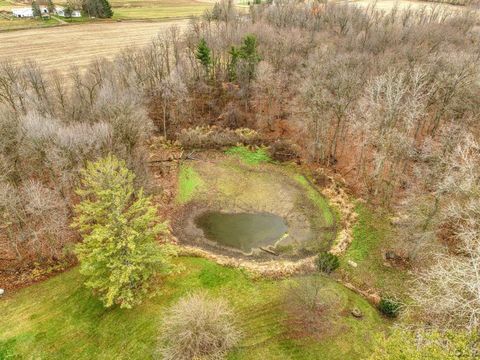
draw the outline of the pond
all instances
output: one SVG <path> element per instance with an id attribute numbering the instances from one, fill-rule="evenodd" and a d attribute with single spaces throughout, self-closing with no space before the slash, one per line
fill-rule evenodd
<path id="1" fill-rule="evenodd" d="M 284 219 L 276 215 L 268 213 L 235 213 L 205 212 L 195 219 L 196 226 L 203 230 L 204 236 L 210 240 L 225 246 L 239 249 L 245 252 L 264 246 L 272 245 L 284 235 L 288 229 Z"/>

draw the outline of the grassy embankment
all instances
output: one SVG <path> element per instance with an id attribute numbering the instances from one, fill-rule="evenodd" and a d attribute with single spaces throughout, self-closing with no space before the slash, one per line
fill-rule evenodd
<path id="1" fill-rule="evenodd" d="M 54 26 L 59 24 L 58 20 L 53 19 L 43 20 L 30 19 L 22 18 L 24 19 L 14 18 L 6 18 L 0 16 L 0 31 L 6 31 L 23 29 L 34 28 L 42 28 Z"/>

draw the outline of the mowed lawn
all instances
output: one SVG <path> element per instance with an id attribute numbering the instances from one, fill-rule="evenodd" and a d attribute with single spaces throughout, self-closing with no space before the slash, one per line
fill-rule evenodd
<path id="1" fill-rule="evenodd" d="M 214 297 L 222 297 L 228 300 L 238 315 L 238 323 L 244 334 L 241 346 L 229 355 L 229 359 L 331 359 L 362 359 L 370 353 L 374 335 L 387 329 L 389 324 L 363 299 L 330 279 L 321 277 L 322 286 L 336 306 L 324 316 L 326 333 L 314 339 L 292 334 L 289 325 L 291 319 L 286 311 L 283 299 L 285 292 L 296 280 L 292 279 L 278 281 L 249 279 L 241 270 L 222 267 L 203 258 L 176 258 L 178 272 L 167 277 L 158 286 L 159 293 L 137 308 L 130 310 L 115 309 L 107 310 L 82 286 L 82 278 L 76 268 L 42 283 L 31 286 L 0 300 L 0 359 L 145 359 L 158 358 L 157 345 L 163 316 L 170 305 L 189 292 L 201 290 Z M 364 314 L 363 319 L 356 319 L 349 312 L 356 305 Z"/>
<path id="2" fill-rule="evenodd" d="M 0 31 L 8 30 L 8 31 L 12 30 L 36 28 L 43 28 L 58 25 L 58 21 L 53 19 L 41 21 L 32 19 L 18 19 L 14 18 L 12 19 L 8 19 L 0 16 Z"/>
<path id="3" fill-rule="evenodd" d="M 13 1 L 7 0 L 0 0 L 0 11 L 10 11 L 14 3 Z"/>

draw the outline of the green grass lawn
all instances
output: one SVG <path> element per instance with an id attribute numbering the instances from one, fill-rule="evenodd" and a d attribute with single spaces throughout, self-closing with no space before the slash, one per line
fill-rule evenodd
<path id="1" fill-rule="evenodd" d="M 115 1 L 115 0 L 111 2 L 114 13 L 114 19 L 157 19 L 182 18 L 201 15 L 206 10 L 212 8 L 212 4 L 191 0 L 157 0 L 153 1 L 145 0 L 139 0 L 127 1 L 123 0 Z"/>
<path id="2" fill-rule="evenodd" d="M 11 9 L 14 5 L 14 3 L 13 1 L 5 0 L 0 0 L 0 11 L 11 11 Z"/>
<path id="3" fill-rule="evenodd" d="M 0 359 L 147 359 L 156 358 L 156 349 L 159 330 L 165 310 L 182 296 L 192 291 L 203 290 L 212 296 L 226 298 L 236 311 L 244 337 L 240 347 L 229 355 L 229 359 L 359 359 L 369 354 L 373 335 L 388 328 L 388 323 L 363 299 L 330 279 L 322 278 L 322 284 L 335 303 L 335 310 L 324 318 L 329 333 L 319 340 L 292 337 L 286 325 L 286 315 L 281 299 L 285 289 L 293 280 L 272 281 L 268 280 L 252 280 L 240 270 L 222 267 L 205 259 L 195 258 L 178 258 L 176 261 L 181 271 L 166 278 L 158 287 L 159 293 L 133 310 L 117 309 L 106 310 L 82 284 L 82 278 L 77 268 L 3 298 L 0 302 Z M 353 318 L 348 312 L 355 305 L 364 312 L 364 318 L 360 320 Z"/>
<path id="4" fill-rule="evenodd" d="M 193 168 L 186 165 L 182 165 L 179 172 L 179 188 L 176 201 L 182 204 L 187 202 L 191 200 L 194 196 L 196 192 L 204 185 L 204 181 L 197 172 Z"/>
<path id="5" fill-rule="evenodd" d="M 407 286 L 408 278 L 408 272 L 384 265 L 383 252 L 388 248 L 392 230 L 388 218 L 384 215 L 375 212 L 364 204 L 358 204 L 355 209 L 358 215 L 358 220 L 353 229 L 353 240 L 346 253 L 342 257 L 342 267 L 348 275 L 350 281 L 359 286 L 365 288 L 373 288 L 382 292 L 382 295 L 403 297 Z M 351 260 L 358 264 L 356 269 L 347 264 L 348 260 Z"/>
<path id="6" fill-rule="evenodd" d="M 54 26 L 59 25 L 59 22 L 57 20 L 53 19 L 44 20 L 23 18 L 15 18 L 7 19 L 0 16 L 0 31 L 11 30 L 25 29 L 32 28 L 40 28 Z"/>

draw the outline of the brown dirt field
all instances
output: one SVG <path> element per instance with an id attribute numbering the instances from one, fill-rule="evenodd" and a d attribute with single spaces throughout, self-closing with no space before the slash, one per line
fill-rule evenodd
<path id="1" fill-rule="evenodd" d="M 188 25 L 188 20 L 176 20 L 178 21 L 158 22 L 101 22 L 89 24 L 73 25 L 39 29 L 32 29 L 7 32 L 0 32 L 0 60 L 10 60 L 20 62 L 29 59 L 35 60 L 47 71 L 57 70 L 65 74 L 71 66 L 85 67 L 94 59 L 100 57 L 110 58 L 126 47 L 139 47 L 148 44 L 154 36 L 174 25 L 184 28 Z"/>
<path id="2" fill-rule="evenodd" d="M 429 9 L 436 7 L 441 7 L 449 10 L 456 11 L 465 9 L 464 6 L 453 5 L 439 2 L 428 1 L 406 0 L 351 0 L 350 3 L 356 5 L 363 7 L 371 6 L 375 6 L 377 10 L 389 11 L 396 7 L 401 10 L 410 8 L 416 10 L 425 7 Z"/>

